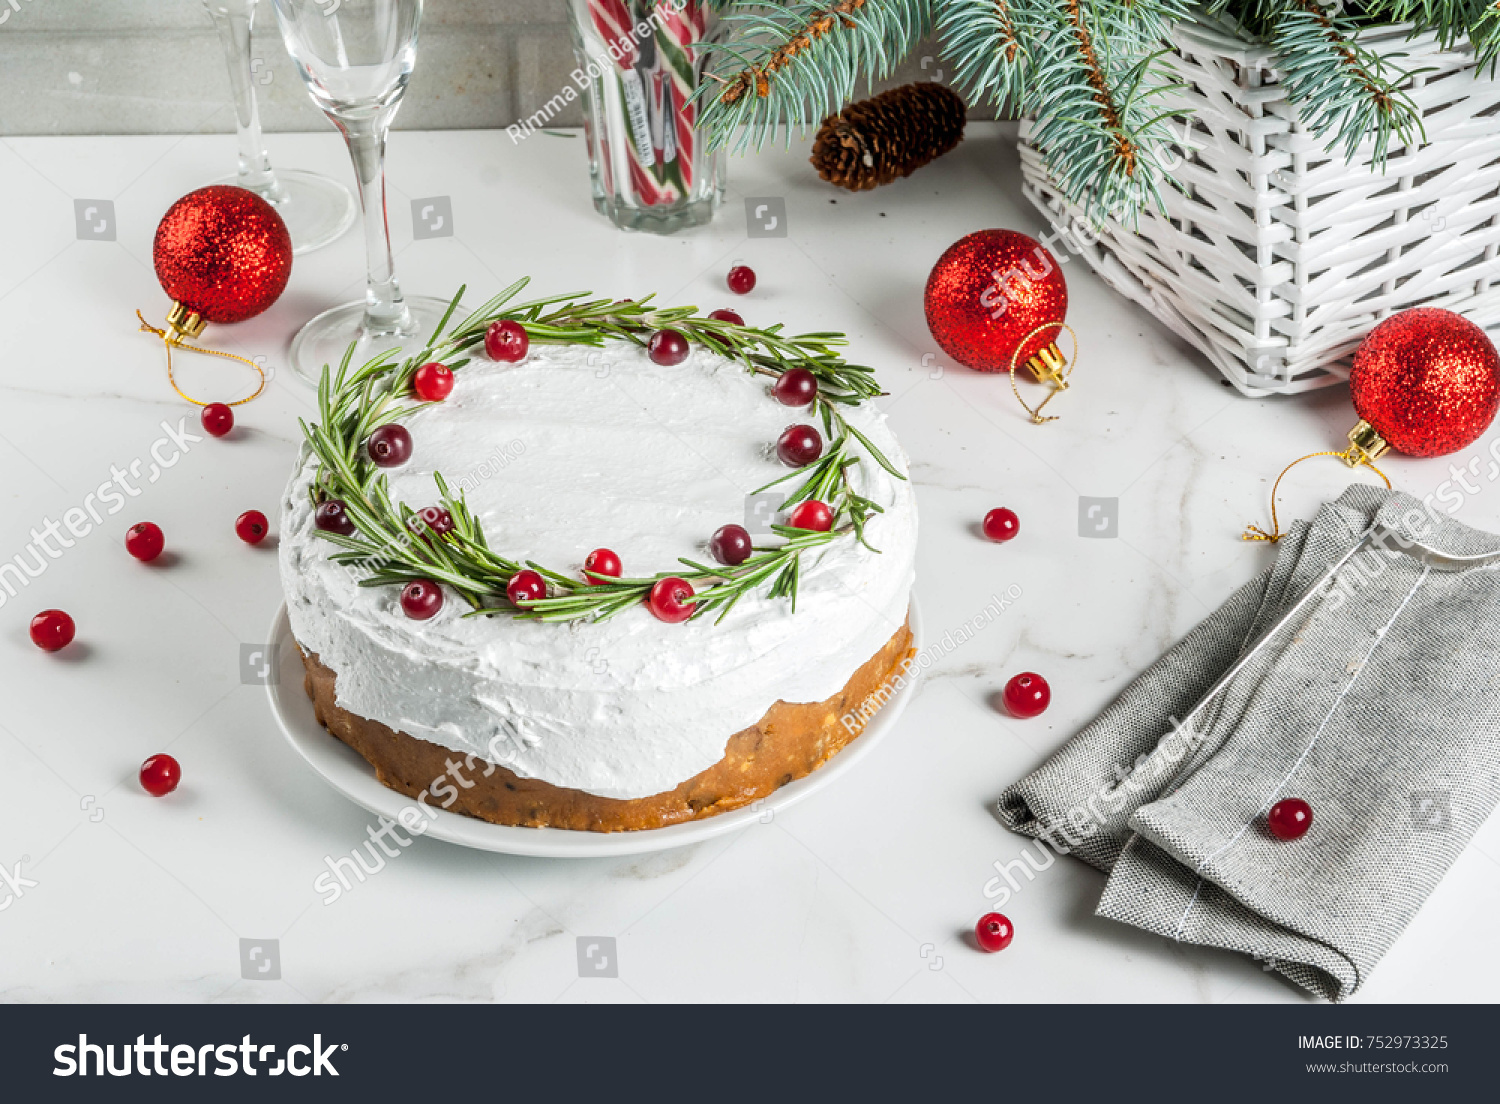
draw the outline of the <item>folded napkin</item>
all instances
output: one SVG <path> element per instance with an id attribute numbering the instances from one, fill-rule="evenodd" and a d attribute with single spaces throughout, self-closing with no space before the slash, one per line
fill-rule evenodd
<path id="1" fill-rule="evenodd" d="M 1500 563 L 1453 572 L 1438 571 L 1399 551 L 1400 543 L 1361 552 L 1184 727 L 1177 727 L 1219 677 L 1374 525 L 1456 556 L 1500 551 L 1500 537 L 1429 515 L 1418 499 L 1358 484 L 1282 537 L 1276 562 L 1189 633 L 1042 766 L 1001 795 L 998 814 L 1007 827 L 1073 854 L 1110 875 L 1097 913 L 1179 941 L 1242 951 L 1314 992 L 1339 1002 L 1356 991 L 1500 799 Z M 1314 825 L 1297 841 L 1279 841 L 1265 830 L 1265 812 L 1282 797 L 1300 797 L 1313 807 Z"/>

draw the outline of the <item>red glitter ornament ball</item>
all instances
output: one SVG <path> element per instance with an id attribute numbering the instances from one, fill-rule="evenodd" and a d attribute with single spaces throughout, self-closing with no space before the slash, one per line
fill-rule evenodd
<path id="1" fill-rule="evenodd" d="M 287 285 L 292 265 L 292 241 L 283 220 L 271 205 L 249 190 L 227 185 L 213 185 L 193 191 L 172 205 L 158 226 L 153 247 L 154 267 L 163 288 L 170 297 L 212 323 L 235 323 L 259 314 L 275 302 Z"/>
<path id="2" fill-rule="evenodd" d="M 924 295 L 927 322 L 932 335 L 945 352 L 963 365 L 982 372 L 1008 372 L 1013 361 L 1019 366 L 1056 341 L 1067 312 L 1068 292 L 1060 266 L 1044 246 L 1024 234 L 1000 228 L 971 233 L 954 244 L 942 255 L 930 273 Z"/>
<path id="3" fill-rule="evenodd" d="M 1356 351 L 1349 380 L 1354 408 L 1394 450 L 1413 456 L 1436 456 L 1455 452 L 1479 438 L 1493 421 L 1500 406 L 1500 356 L 1482 329 L 1458 314 L 1438 308 L 1421 307 L 1403 311 L 1378 324 Z"/>

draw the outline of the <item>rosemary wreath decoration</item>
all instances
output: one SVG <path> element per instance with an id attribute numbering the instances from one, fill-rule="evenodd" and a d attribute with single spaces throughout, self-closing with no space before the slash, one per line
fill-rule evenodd
<path id="1" fill-rule="evenodd" d="M 530 279 L 523 277 L 449 329 L 465 288 L 459 289 L 425 348 L 402 361 L 393 349 L 352 370 L 352 344 L 335 373 L 325 366 L 318 389 L 318 423 L 301 422 L 304 437 L 319 465 L 309 490 L 314 506 L 337 500 L 347 518 L 349 531 L 314 530 L 339 548 L 330 559 L 361 575 L 360 586 L 379 587 L 428 580 L 452 589 L 471 607 L 466 617 L 504 614 L 545 621 L 604 620 L 643 602 L 660 579 L 681 578 L 692 586 L 692 618 L 716 611 L 721 621 L 743 596 L 766 585 L 769 598 L 789 598 L 794 612 L 803 554 L 841 540 L 866 541 L 865 526 L 883 508 L 854 489 L 849 469 L 870 458 L 897 479 L 906 479 L 871 441 L 846 420 L 842 411 L 882 394 L 870 367 L 848 363 L 835 350 L 847 344 L 842 334 L 823 332 L 786 336 L 780 324 L 762 329 L 699 316 L 695 306 L 660 307 L 648 296 L 640 300 L 591 299 L 582 291 L 513 303 Z M 753 547 L 751 556 L 737 566 L 712 565 L 682 558 L 683 569 L 640 578 L 614 578 L 593 573 L 586 581 L 531 561 L 518 562 L 491 549 L 480 522 L 439 473 L 433 473 L 440 505 L 452 523 L 438 532 L 407 504 L 393 500 L 384 471 L 371 460 L 367 447 L 371 434 L 427 405 L 412 394 L 413 377 L 420 366 L 436 360 L 459 372 L 493 322 L 519 322 L 533 344 L 602 346 L 607 339 L 622 339 L 644 347 L 654 332 L 671 328 L 693 344 L 738 361 L 751 374 L 776 379 L 795 367 L 811 372 L 818 384 L 813 406 L 830 444 L 817 460 L 766 484 L 755 493 L 798 479 L 783 508 L 811 499 L 828 504 L 834 519 L 827 532 L 772 525 L 780 544 Z M 512 602 L 505 594 L 508 582 L 526 568 L 538 573 L 547 585 L 546 597 Z"/>

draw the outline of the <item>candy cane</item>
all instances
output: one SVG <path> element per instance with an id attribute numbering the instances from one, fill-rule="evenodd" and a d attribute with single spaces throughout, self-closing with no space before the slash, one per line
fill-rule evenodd
<path id="1" fill-rule="evenodd" d="M 696 0 L 589 0 L 590 19 L 608 50 L 621 103 L 628 120 L 628 133 L 601 135 L 600 150 L 607 162 L 609 153 L 619 150 L 628 168 L 628 179 L 642 205 L 655 206 L 676 201 L 692 188 L 696 109 L 690 102 L 696 83 L 690 44 L 702 39 L 707 22 Z M 634 29 L 649 10 L 656 64 L 642 81 L 641 55 Z M 607 192 L 612 179 L 621 176 L 608 164 L 603 166 Z"/>
<path id="2" fill-rule="evenodd" d="M 677 87 L 687 97 L 696 90 L 696 77 L 693 67 L 693 51 L 688 47 L 702 39 L 706 29 L 706 21 L 700 8 L 693 2 L 686 3 L 679 9 L 669 0 L 656 4 L 655 35 L 660 56 L 667 59 L 666 69 Z"/>
<path id="3" fill-rule="evenodd" d="M 695 151 L 694 130 L 696 111 L 692 98 L 696 88 L 692 43 L 701 41 L 706 30 L 706 17 L 696 0 L 688 0 L 679 7 L 673 3 L 658 3 L 656 7 L 658 18 L 655 32 L 659 59 L 671 82 L 667 97 L 676 146 L 675 160 L 684 188 L 690 190 L 693 184 Z"/>
<path id="4" fill-rule="evenodd" d="M 633 155 L 629 159 L 630 178 L 643 205 L 648 206 L 657 206 L 671 201 L 677 197 L 674 190 L 664 188 L 658 185 L 648 170 L 641 165 Z"/>
<path id="5" fill-rule="evenodd" d="M 613 47 L 612 54 L 619 54 L 618 63 L 627 68 L 634 67 L 638 54 L 633 32 L 634 19 L 624 0 L 590 0 L 589 9 L 594 26 L 604 40 L 607 47 Z"/>
<path id="6" fill-rule="evenodd" d="M 607 137 L 600 140 L 600 152 L 601 169 L 603 177 L 603 189 L 606 195 L 614 196 L 613 170 L 611 160 L 612 155 L 610 143 Z"/>
<path id="7" fill-rule="evenodd" d="M 634 29 L 638 21 L 638 4 L 617 0 L 589 0 L 589 13 L 594 27 L 604 41 L 619 99 L 619 106 L 627 121 L 622 132 L 610 126 L 611 141 L 601 143 L 601 154 L 606 155 L 617 150 L 628 168 L 628 173 L 606 172 L 606 180 L 618 176 L 623 186 L 628 179 L 642 204 L 652 206 L 664 201 L 661 190 L 646 171 L 656 166 L 657 160 L 650 139 L 650 106 L 638 72 L 640 53 Z M 606 123 L 612 121 L 616 112 L 610 108 L 608 84 L 604 78 L 601 89 L 605 97 L 604 114 Z"/>

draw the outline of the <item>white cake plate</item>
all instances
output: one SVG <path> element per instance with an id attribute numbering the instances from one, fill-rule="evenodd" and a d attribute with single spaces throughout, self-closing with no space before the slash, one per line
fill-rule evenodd
<path id="1" fill-rule="evenodd" d="M 868 724 L 862 733 L 821 768 L 749 806 L 704 819 L 650 830 L 605 833 L 557 829 L 502 826 L 430 806 L 425 809 L 428 827 L 424 835 L 468 847 L 522 856 L 590 858 L 647 853 L 696 843 L 746 827 L 796 803 L 852 772 L 895 725 L 916 689 L 909 679 Z M 394 820 L 415 804 L 413 799 L 385 787 L 377 780 L 374 768 L 359 754 L 326 731 L 316 720 L 312 703 L 303 689 L 303 666 L 282 605 L 271 628 L 267 654 L 275 658 L 276 676 L 266 682 L 271 708 L 286 738 L 307 763 L 338 792 L 372 813 Z M 919 609 L 913 596 L 909 615 L 914 647 L 921 649 L 923 640 Z"/>

